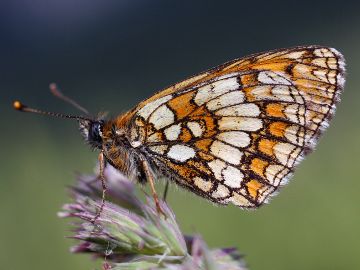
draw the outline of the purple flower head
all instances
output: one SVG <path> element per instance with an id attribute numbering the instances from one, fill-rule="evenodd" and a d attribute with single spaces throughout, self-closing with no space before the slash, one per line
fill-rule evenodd
<path id="1" fill-rule="evenodd" d="M 74 234 L 72 237 L 80 242 L 70 250 L 75 253 L 88 253 L 106 259 L 102 269 L 172 269 L 176 270 L 197 269 L 241 270 L 245 269 L 241 258 L 235 249 L 217 249 L 209 250 L 200 236 L 186 237 L 182 234 L 176 221 L 174 213 L 164 201 L 160 200 L 160 204 L 167 217 L 158 214 L 153 199 L 146 196 L 145 203 L 136 196 L 134 184 L 112 167 L 108 165 L 105 169 L 105 174 L 108 190 L 106 197 L 107 200 L 100 215 L 94 225 L 92 221 L 100 207 L 102 192 L 101 183 L 97 175 L 77 175 L 77 186 L 71 188 L 71 194 L 74 200 L 72 203 L 64 205 L 59 217 L 70 217 L 75 219 L 74 225 Z"/>

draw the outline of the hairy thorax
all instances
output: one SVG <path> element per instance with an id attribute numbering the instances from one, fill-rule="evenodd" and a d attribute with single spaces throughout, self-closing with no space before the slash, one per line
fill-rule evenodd
<path id="1" fill-rule="evenodd" d="M 141 161 L 142 155 L 138 147 L 142 144 L 137 142 L 138 138 L 134 138 L 134 132 L 131 131 L 135 128 L 128 125 L 131 115 L 127 113 L 105 123 L 103 129 L 103 146 L 102 148 L 107 161 L 116 168 L 132 180 L 142 182 L 146 181 L 141 169 Z"/>

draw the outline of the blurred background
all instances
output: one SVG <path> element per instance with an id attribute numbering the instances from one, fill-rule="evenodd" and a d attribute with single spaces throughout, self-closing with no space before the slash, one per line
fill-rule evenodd
<path id="1" fill-rule="evenodd" d="M 82 0 L 18 1 L 0 1 L 0 108 L 1 112 L 0 199 L 0 264 L 2 269 L 99 269 L 100 264 L 83 255 L 74 255 L 68 252 L 73 241 L 64 237 L 71 235 L 67 220 L 60 220 L 56 215 L 63 204 L 69 201 L 66 186 L 74 183 L 74 171 L 91 172 L 98 156 L 82 142 L 76 122 L 16 112 L 11 107 L 13 99 L 19 99 L 32 106 L 47 110 L 79 114 L 76 110 L 51 95 L 48 89 L 49 82 L 57 82 L 65 93 L 77 100 L 92 112 L 109 111 L 112 116 L 127 110 L 156 91 L 196 73 L 235 58 L 270 49 L 309 44 L 320 44 L 334 47 L 343 53 L 347 61 L 347 84 L 335 117 L 314 153 L 303 162 L 289 185 L 268 205 L 256 211 L 243 211 L 235 207 L 217 207 L 172 185 L 169 199 L 183 230 L 188 233 L 200 233 L 211 247 L 235 246 L 243 253 L 250 269 L 254 270 L 289 269 L 360 269 L 360 195 L 359 159 L 360 105 L 360 31 L 359 2 L 349 1 L 147 1 L 114 0 L 104 1 Z M 157 190 L 163 190 L 160 183 Z"/>

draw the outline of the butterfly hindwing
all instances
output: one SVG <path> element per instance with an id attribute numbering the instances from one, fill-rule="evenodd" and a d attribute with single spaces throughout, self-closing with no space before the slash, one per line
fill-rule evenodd
<path id="1" fill-rule="evenodd" d="M 190 190 L 217 203 L 226 204 L 230 202 L 241 207 L 249 208 L 258 207 L 289 178 L 295 167 L 314 146 L 322 130 L 328 126 L 328 121 L 333 114 L 344 83 L 344 62 L 340 53 L 333 49 L 316 46 L 279 50 L 255 55 L 232 61 L 167 88 L 140 104 L 133 112 L 132 137 L 134 141 L 140 141 L 147 156 L 166 175 Z"/>

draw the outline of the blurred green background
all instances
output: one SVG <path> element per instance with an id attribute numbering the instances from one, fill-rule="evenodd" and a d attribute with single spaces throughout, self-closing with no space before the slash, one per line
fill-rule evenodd
<path id="1" fill-rule="evenodd" d="M 169 200 L 184 231 L 188 233 L 200 233 L 211 247 L 235 246 L 240 248 L 251 270 L 292 269 L 360 269 L 360 185 L 359 168 L 360 146 L 359 142 L 360 122 L 360 31 L 359 2 L 330 1 L 120 1 L 60 0 L 42 1 L 0 1 L 0 72 L 1 114 L 0 249 L 0 269 L 99 269 L 99 263 L 90 260 L 89 256 L 69 254 L 68 250 L 73 242 L 65 237 L 71 234 L 66 220 L 60 220 L 56 215 L 62 204 L 69 201 L 66 186 L 74 183 L 73 171 L 91 172 L 97 156 L 84 145 L 74 122 L 15 112 L 11 107 L 12 100 L 18 99 L 38 108 L 76 114 L 76 110 L 51 96 L 47 87 L 50 82 L 57 81 L 63 90 L 93 112 L 109 111 L 111 116 L 123 112 L 158 90 L 193 74 L 232 59 L 265 50 L 307 44 L 319 44 L 335 47 L 343 53 L 347 61 L 347 84 L 335 117 L 316 150 L 302 163 L 293 179 L 270 204 L 256 211 L 243 211 L 235 207 L 218 207 L 179 188 L 172 186 Z"/>

